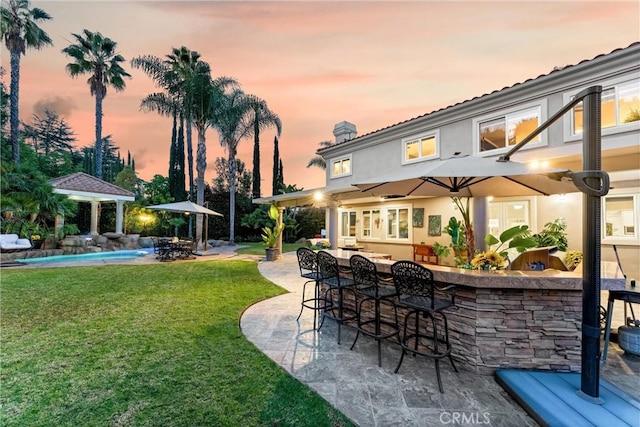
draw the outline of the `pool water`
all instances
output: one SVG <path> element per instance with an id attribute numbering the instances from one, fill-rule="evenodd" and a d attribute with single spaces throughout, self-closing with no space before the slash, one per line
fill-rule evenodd
<path id="1" fill-rule="evenodd" d="M 123 250 L 121 251 L 101 252 L 73 255 L 58 255 L 46 257 L 23 259 L 16 259 L 17 262 L 28 264 L 35 263 L 49 263 L 72 262 L 92 261 L 114 259 L 132 259 L 147 255 L 150 253 L 144 250 Z"/>

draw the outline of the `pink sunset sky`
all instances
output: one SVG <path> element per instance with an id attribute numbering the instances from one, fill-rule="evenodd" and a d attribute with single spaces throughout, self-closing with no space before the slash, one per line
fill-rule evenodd
<path id="1" fill-rule="evenodd" d="M 100 32 L 118 43 L 118 51 L 127 59 L 126 68 L 132 76 L 124 92 L 109 91 L 104 102 L 103 135 L 110 134 L 124 157 L 130 150 L 140 177 L 148 181 L 156 174 L 167 176 L 171 119 L 138 110 L 141 98 L 157 89 L 143 71 L 131 69 L 129 62 L 135 56 L 149 54 L 162 57 L 183 45 L 198 52 L 211 66 L 213 76 L 235 76 L 245 92 L 261 97 L 283 121 L 280 149 L 286 183 L 307 189 L 324 186 L 325 177 L 322 169 L 305 167 L 321 141 L 333 139 L 333 125 L 344 120 L 354 123 L 360 135 L 550 72 L 554 66 L 574 64 L 640 40 L 640 4 L 636 1 L 620 2 L 533 1 L 349 2 L 327 1 L 304 2 L 182 1 L 86 1 L 33 1 L 32 5 L 46 10 L 53 19 L 41 25 L 55 44 L 40 51 L 28 51 L 21 64 L 20 115 L 25 122 L 48 106 L 64 118 L 76 132 L 78 148 L 94 144 L 94 102 L 84 76 L 72 80 L 64 70 L 69 60 L 60 50 L 72 43 L 71 33 L 81 33 L 83 29 Z M 261 133 L 262 195 L 270 195 L 274 131 Z M 207 132 L 208 183 L 214 178 L 213 164 L 216 157 L 226 156 L 214 129 Z M 242 141 L 238 156 L 251 169 L 253 140 Z M 3 43 L 1 55 L 7 88 L 9 83 L 9 56 Z"/>

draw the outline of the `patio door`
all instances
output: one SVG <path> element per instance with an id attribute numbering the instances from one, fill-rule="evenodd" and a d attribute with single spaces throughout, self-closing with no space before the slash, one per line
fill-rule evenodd
<path id="1" fill-rule="evenodd" d="M 530 202 L 527 200 L 513 200 L 515 201 L 489 202 L 488 211 L 488 232 L 497 237 L 504 231 L 512 227 L 519 225 L 527 225 L 531 226 L 530 221 Z"/>

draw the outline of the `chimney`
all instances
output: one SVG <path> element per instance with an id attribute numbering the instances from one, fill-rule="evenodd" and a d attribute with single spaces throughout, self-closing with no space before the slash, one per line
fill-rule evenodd
<path id="1" fill-rule="evenodd" d="M 357 135 L 356 126 L 350 122 L 345 121 L 335 124 L 333 132 L 335 139 L 335 143 L 338 144 L 347 140 L 354 139 Z"/>

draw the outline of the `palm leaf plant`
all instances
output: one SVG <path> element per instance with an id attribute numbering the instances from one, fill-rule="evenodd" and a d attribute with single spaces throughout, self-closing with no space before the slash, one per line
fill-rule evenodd
<path id="1" fill-rule="evenodd" d="M 263 241 L 264 246 L 269 249 L 277 246 L 279 236 L 283 231 L 285 227 L 285 223 L 278 223 L 279 213 L 278 208 L 274 205 L 270 205 L 268 213 L 270 219 L 275 221 L 275 225 L 271 227 L 266 226 L 262 228 L 263 233 L 261 237 Z"/>

